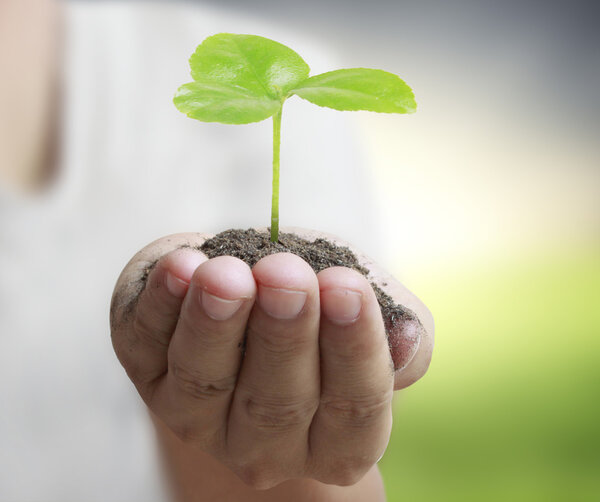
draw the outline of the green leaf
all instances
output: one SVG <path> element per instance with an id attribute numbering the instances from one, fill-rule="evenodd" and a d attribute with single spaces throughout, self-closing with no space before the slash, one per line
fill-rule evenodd
<path id="1" fill-rule="evenodd" d="M 174 99 L 174 103 L 177 109 L 191 118 L 206 122 L 218 122 L 228 124 L 244 124 L 261 121 L 275 114 L 281 107 L 281 101 L 262 95 L 257 95 L 248 90 L 241 87 L 225 83 L 206 81 L 197 81 L 185 84 L 178 89 Z"/>
<path id="2" fill-rule="evenodd" d="M 296 52 L 278 42 L 258 36 L 222 33 L 206 38 L 190 58 L 191 75 L 194 80 L 203 81 L 209 80 L 240 87 L 257 96 L 263 96 L 280 100 L 285 98 L 289 91 L 307 78 L 310 70 L 308 65 Z"/>
<path id="3" fill-rule="evenodd" d="M 416 104 L 413 93 L 409 86 L 396 75 L 382 70 L 359 68 L 337 70 L 314 76 L 306 80 L 293 89 L 292 93 L 317 105 L 344 111 L 364 110 L 388 113 L 412 113 L 416 111 Z"/>

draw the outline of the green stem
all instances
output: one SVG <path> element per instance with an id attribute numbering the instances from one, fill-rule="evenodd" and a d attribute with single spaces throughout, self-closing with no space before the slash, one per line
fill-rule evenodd
<path id="1" fill-rule="evenodd" d="M 273 117 L 273 170 L 272 193 L 271 224 L 271 242 L 278 242 L 279 226 L 279 179 L 280 157 L 280 137 L 282 110 L 282 106 L 277 113 Z"/>

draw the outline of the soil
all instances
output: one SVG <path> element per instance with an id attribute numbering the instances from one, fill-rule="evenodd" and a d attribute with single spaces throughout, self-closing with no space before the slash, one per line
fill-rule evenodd
<path id="1" fill-rule="evenodd" d="M 234 256 L 242 260 L 252 267 L 262 258 L 268 255 L 281 252 L 290 252 L 299 256 L 307 262 L 313 269 L 317 273 L 326 268 L 334 266 L 342 266 L 354 269 L 369 279 L 369 270 L 359 264 L 357 257 L 349 248 L 336 245 L 325 239 L 319 238 L 313 241 L 306 240 L 294 234 L 286 233 L 280 233 L 278 243 L 270 242 L 270 236 L 268 232 L 259 232 L 253 229 L 243 230 L 234 229 L 222 232 L 204 242 L 198 249 L 211 258 L 224 255 Z M 398 304 L 378 286 L 371 282 L 374 291 L 380 306 L 388 339 L 394 358 L 394 362 L 406 361 L 409 354 L 403 354 L 404 350 L 413 351 L 407 344 L 406 349 L 399 345 L 396 335 L 403 331 L 406 324 L 420 324 L 416 315 L 410 310 Z"/>

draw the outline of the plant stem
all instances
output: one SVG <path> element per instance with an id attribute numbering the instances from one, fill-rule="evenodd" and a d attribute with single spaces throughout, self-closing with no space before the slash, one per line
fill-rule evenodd
<path id="1" fill-rule="evenodd" d="M 272 193 L 271 224 L 271 242 L 278 242 L 279 226 L 279 180 L 280 158 L 280 137 L 282 110 L 282 106 L 273 117 L 273 170 Z"/>

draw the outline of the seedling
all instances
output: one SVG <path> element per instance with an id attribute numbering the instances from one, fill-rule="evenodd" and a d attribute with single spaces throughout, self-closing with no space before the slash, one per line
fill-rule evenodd
<path id="1" fill-rule="evenodd" d="M 396 75 L 382 70 L 362 68 L 341 69 L 309 77 L 310 67 L 296 52 L 277 42 L 260 36 L 220 33 L 207 38 L 198 47 L 189 60 L 193 82 L 185 84 L 178 89 L 174 99 L 175 106 L 189 117 L 206 122 L 218 122 L 228 124 L 245 124 L 264 120 L 273 116 L 273 170 L 271 224 L 271 241 L 277 242 L 279 230 L 279 179 L 282 107 L 289 97 L 296 95 L 317 105 L 343 111 L 363 110 L 388 113 L 412 113 L 417 110 L 412 89 Z"/>

